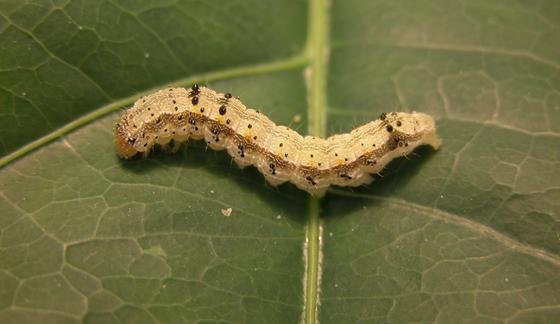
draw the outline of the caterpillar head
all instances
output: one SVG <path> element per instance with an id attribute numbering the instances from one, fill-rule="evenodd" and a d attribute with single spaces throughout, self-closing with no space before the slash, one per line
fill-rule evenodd
<path id="1" fill-rule="evenodd" d="M 127 159 L 131 158 L 139 152 L 134 148 L 135 139 L 129 136 L 125 130 L 125 128 L 122 123 L 125 121 L 121 120 L 116 124 L 115 129 L 115 141 L 117 150 L 117 154 L 122 158 Z"/>

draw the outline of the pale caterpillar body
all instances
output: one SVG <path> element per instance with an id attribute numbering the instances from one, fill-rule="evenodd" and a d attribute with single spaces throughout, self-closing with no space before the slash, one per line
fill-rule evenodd
<path id="1" fill-rule="evenodd" d="M 173 140 L 173 151 L 190 138 L 197 140 L 204 139 L 209 147 L 215 150 L 226 149 L 240 168 L 250 165 L 256 166 L 270 184 L 275 186 L 287 181 L 315 196 L 322 196 L 331 185 L 354 187 L 370 183 L 374 178 L 370 175 L 377 173 L 394 158 L 407 155 L 420 145 L 430 145 L 436 150 L 441 142 L 437 135 L 433 118 L 426 114 L 397 112 L 384 113 L 376 120 L 354 129 L 350 133 L 334 135 L 325 139 L 312 136 L 302 136 L 287 127 L 277 125 L 264 115 L 247 107 L 237 98 L 228 93 L 220 94 L 208 88 L 195 85 L 191 88 L 171 88 L 158 91 L 136 101 L 133 107 L 124 112 L 115 129 L 115 137 L 118 155 L 126 159 L 140 153 L 147 155 L 155 144 L 169 146 Z"/>

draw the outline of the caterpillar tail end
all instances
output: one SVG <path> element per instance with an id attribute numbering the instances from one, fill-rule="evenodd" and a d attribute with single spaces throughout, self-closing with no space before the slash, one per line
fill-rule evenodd
<path id="1" fill-rule="evenodd" d="M 425 137 L 425 141 L 428 145 L 432 146 L 434 150 L 438 150 L 440 147 L 442 143 L 442 141 L 435 132 L 434 132 Z"/>
<path id="2" fill-rule="evenodd" d="M 423 134 L 422 140 L 423 144 L 431 145 L 434 149 L 434 150 L 438 150 L 442 143 L 441 139 L 437 134 L 435 121 L 432 116 L 422 113 L 413 112 L 413 114 L 417 119 L 422 121 L 421 125 L 424 125 L 422 130 Z"/>

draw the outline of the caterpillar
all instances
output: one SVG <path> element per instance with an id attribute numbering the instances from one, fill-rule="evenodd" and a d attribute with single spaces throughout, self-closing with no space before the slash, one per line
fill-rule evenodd
<path id="1" fill-rule="evenodd" d="M 194 84 L 190 89 L 180 88 L 170 88 L 161 90 L 137 100 L 131 108 L 125 111 L 115 126 L 115 140 L 118 155 L 126 160 L 140 153 L 147 156 L 156 143 L 176 152 L 181 144 L 190 138 L 197 140 L 204 139 L 209 147 L 215 150 L 226 150 L 241 169 L 252 164 L 263 174 L 269 184 L 275 186 L 288 181 L 312 195 L 321 197 L 331 185 L 355 187 L 373 182 L 372 174 L 378 173 L 394 158 L 407 155 L 420 145 L 429 145 L 437 150 L 441 142 L 436 133 L 435 122 L 431 116 L 415 112 L 410 113 L 398 112 L 382 113 L 378 119 L 356 128 L 349 133 L 333 135 L 325 139 L 312 136 L 302 136 L 290 128 L 277 125 L 260 112 L 248 108 L 237 98 L 228 93 L 217 93 L 212 89 Z"/>

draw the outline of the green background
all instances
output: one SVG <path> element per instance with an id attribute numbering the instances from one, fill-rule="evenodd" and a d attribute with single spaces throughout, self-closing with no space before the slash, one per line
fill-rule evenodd
<path id="1" fill-rule="evenodd" d="M 297 323 L 405 322 L 548 323 L 560 318 L 560 5 L 559 1 L 448 1 L 269 1 L 255 0 L 217 1 L 76 1 L 0 1 L 0 296 L 0 323 L 284 322 Z M 347 131 L 378 116 L 381 111 L 421 111 L 435 116 L 443 145 L 437 153 L 427 147 L 391 164 L 372 185 L 352 190 L 337 187 L 318 202 L 289 184 L 271 188 L 254 168 L 238 170 L 224 152 L 214 152 L 194 142 L 174 156 L 157 152 L 146 159 L 120 161 L 115 154 L 111 129 L 121 110 L 140 96 L 170 84 L 189 87 L 194 81 L 240 97 L 246 105 L 263 111 L 278 124 L 289 125 L 303 134 L 327 135 Z M 233 208 L 230 218 L 220 213 L 223 208 Z"/>

